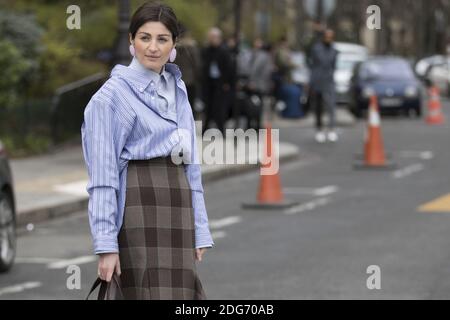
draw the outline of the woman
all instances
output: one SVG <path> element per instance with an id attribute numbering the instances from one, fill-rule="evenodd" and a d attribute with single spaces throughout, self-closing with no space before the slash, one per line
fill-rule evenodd
<path id="1" fill-rule="evenodd" d="M 129 66 L 116 65 L 111 73 L 111 77 L 91 99 L 86 108 L 82 128 L 83 151 L 90 179 L 87 188 L 89 195 L 89 216 L 95 254 L 99 254 L 98 273 L 101 280 L 110 281 L 114 272 L 120 275 L 125 299 L 205 299 L 205 295 L 196 272 L 195 260 L 201 261 L 206 248 L 214 245 L 209 229 L 196 145 L 195 124 L 180 71 L 176 65 L 166 62 L 175 60 L 176 52 L 175 45 L 179 35 L 177 19 L 172 9 L 164 4 L 146 3 L 135 12 L 130 23 L 130 49 L 133 59 Z"/>

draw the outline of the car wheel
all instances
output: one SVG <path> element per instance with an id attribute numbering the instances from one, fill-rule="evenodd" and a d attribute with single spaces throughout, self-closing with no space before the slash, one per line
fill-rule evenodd
<path id="1" fill-rule="evenodd" d="M 15 216 L 13 207 L 11 199 L 6 193 L 0 192 L 0 272 L 5 272 L 11 268 L 13 264 L 16 253 L 16 231 Z"/>

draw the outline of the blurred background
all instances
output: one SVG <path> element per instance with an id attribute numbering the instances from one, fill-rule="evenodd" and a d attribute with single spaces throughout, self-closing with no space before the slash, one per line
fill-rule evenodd
<path id="1" fill-rule="evenodd" d="M 0 95 L 1 109 L 0 138 L 14 156 L 44 151 L 53 144 L 70 137 L 70 132 L 56 127 L 68 121 L 57 117 L 72 119 L 72 114 L 59 115 L 56 99 L 84 94 L 80 87 L 92 85 L 85 99 L 68 99 L 77 101 L 79 105 L 72 108 L 80 109 L 93 89 L 98 87 L 99 82 L 115 63 L 129 63 L 126 26 L 130 15 L 143 1 L 51 1 L 1 0 L 1 67 L 3 71 Z M 285 36 L 297 68 L 293 79 L 300 84 L 308 84 L 307 66 L 303 58 L 315 36 L 317 22 L 334 29 L 336 41 L 357 44 L 365 47 L 371 55 L 396 55 L 406 58 L 412 65 L 423 58 L 447 54 L 449 34 L 449 2 L 444 0 L 363 1 L 341 0 L 332 1 L 260 0 L 246 0 L 210 1 L 204 0 L 182 1 L 165 1 L 174 8 L 179 18 L 199 48 L 206 46 L 206 33 L 211 26 L 218 26 L 224 32 L 224 42 L 232 38 L 239 38 L 239 51 L 242 62 L 238 67 L 238 74 L 245 75 L 247 71 L 245 61 L 255 38 L 261 38 L 266 46 L 274 50 L 280 39 Z M 65 11 L 73 3 L 81 8 L 81 29 L 68 30 L 66 22 L 70 15 Z M 380 22 L 381 30 L 370 30 L 365 24 L 370 15 L 366 11 L 369 5 L 378 5 L 382 10 Z M 418 71 L 422 77 L 430 63 L 439 64 L 439 57 L 434 57 Z M 338 68 L 351 70 L 353 62 L 343 59 L 342 63 L 338 63 Z M 76 122 L 67 129 L 78 129 L 79 113 Z M 444 77 L 441 70 L 436 70 L 438 79 Z M 63 86 L 82 80 L 73 87 Z M 350 77 L 344 72 L 340 73 L 341 78 Z M 448 80 L 444 91 L 449 91 Z M 440 60 L 441 67 L 447 65 Z M 124 24 L 120 27 L 121 18 Z"/>
<path id="2" fill-rule="evenodd" d="M 219 245 L 208 264 L 200 266 L 213 298 L 323 298 L 336 297 L 359 298 L 450 298 L 450 287 L 435 274 L 446 278 L 449 260 L 441 255 L 449 243 L 450 221 L 443 215 L 425 221 L 418 211 L 450 213 L 448 191 L 448 114 L 450 87 L 450 0 L 188 0 L 168 0 L 185 30 L 177 45 L 178 55 L 175 63 L 181 67 L 195 119 L 205 120 L 208 75 L 204 63 L 209 44 L 207 34 L 211 27 L 222 30 L 221 47 L 225 53 L 230 72 L 227 79 L 232 89 L 222 104 L 224 117 L 213 121 L 218 128 L 264 128 L 267 120 L 280 131 L 281 145 L 283 193 L 287 199 L 301 202 L 295 209 L 262 216 L 259 211 L 242 211 L 240 204 L 256 196 L 258 180 L 256 172 L 237 170 L 233 177 L 226 167 L 204 168 L 205 193 L 214 236 Z M 131 59 L 128 49 L 128 23 L 133 12 L 145 1 L 129 0 L 0 0 L 0 271 L 10 271 L 0 276 L 0 298 L 81 298 L 96 275 L 85 210 L 87 204 L 86 175 L 80 145 L 80 131 L 85 107 L 91 97 L 108 78 L 111 70 L 117 63 L 128 65 Z M 338 52 L 333 74 L 336 126 L 339 142 L 323 145 L 315 133 L 311 81 L 314 65 L 314 45 L 321 42 L 325 29 L 334 30 L 333 48 Z M 351 171 L 355 153 L 362 153 L 367 112 L 372 95 L 378 97 L 377 103 L 383 119 L 387 156 L 396 159 L 396 171 L 363 173 Z M 376 294 L 366 288 L 366 267 L 373 263 L 387 267 L 392 287 Z M 82 278 L 82 291 L 66 290 L 65 267 L 78 264 L 89 277 Z M 80 28 L 70 29 L 68 23 L 75 11 L 67 11 L 72 4 L 80 7 Z M 272 248 L 271 262 L 260 260 Z M 37 264 L 39 278 L 28 276 Z M 62 270 L 55 281 L 49 270 Z M 244 245 L 247 233 L 256 235 Z M 317 214 L 300 218 L 303 211 Z M 295 253 L 288 257 L 277 250 Z M 230 268 L 218 276 L 224 265 Z M 363 253 L 372 252 L 373 261 Z M 311 170 L 302 171 L 303 166 L 310 166 Z M 389 212 L 398 212 L 394 220 Z M 285 220 L 297 216 L 297 222 Z"/>

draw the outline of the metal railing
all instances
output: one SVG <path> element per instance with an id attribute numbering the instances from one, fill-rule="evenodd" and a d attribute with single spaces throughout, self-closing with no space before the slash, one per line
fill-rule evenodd
<path id="1" fill-rule="evenodd" d="M 61 143 L 80 134 L 81 127 L 84 115 L 84 110 L 89 101 L 94 94 L 103 84 L 107 79 L 106 73 L 98 73 L 82 79 L 68 84 L 61 87 L 56 90 L 52 100 L 51 113 L 51 127 L 52 141 L 54 145 Z"/>

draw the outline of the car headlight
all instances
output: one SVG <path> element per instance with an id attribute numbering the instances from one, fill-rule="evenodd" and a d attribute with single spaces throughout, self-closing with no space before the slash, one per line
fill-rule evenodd
<path id="1" fill-rule="evenodd" d="M 417 97 L 418 93 L 418 91 L 417 87 L 413 86 L 409 86 L 405 89 L 404 93 L 406 97 L 410 98 Z"/>
<path id="2" fill-rule="evenodd" d="M 376 93 L 374 89 L 370 87 L 366 87 L 362 90 L 362 94 L 364 98 L 369 98 L 374 95 L 376 95 Z"/>

